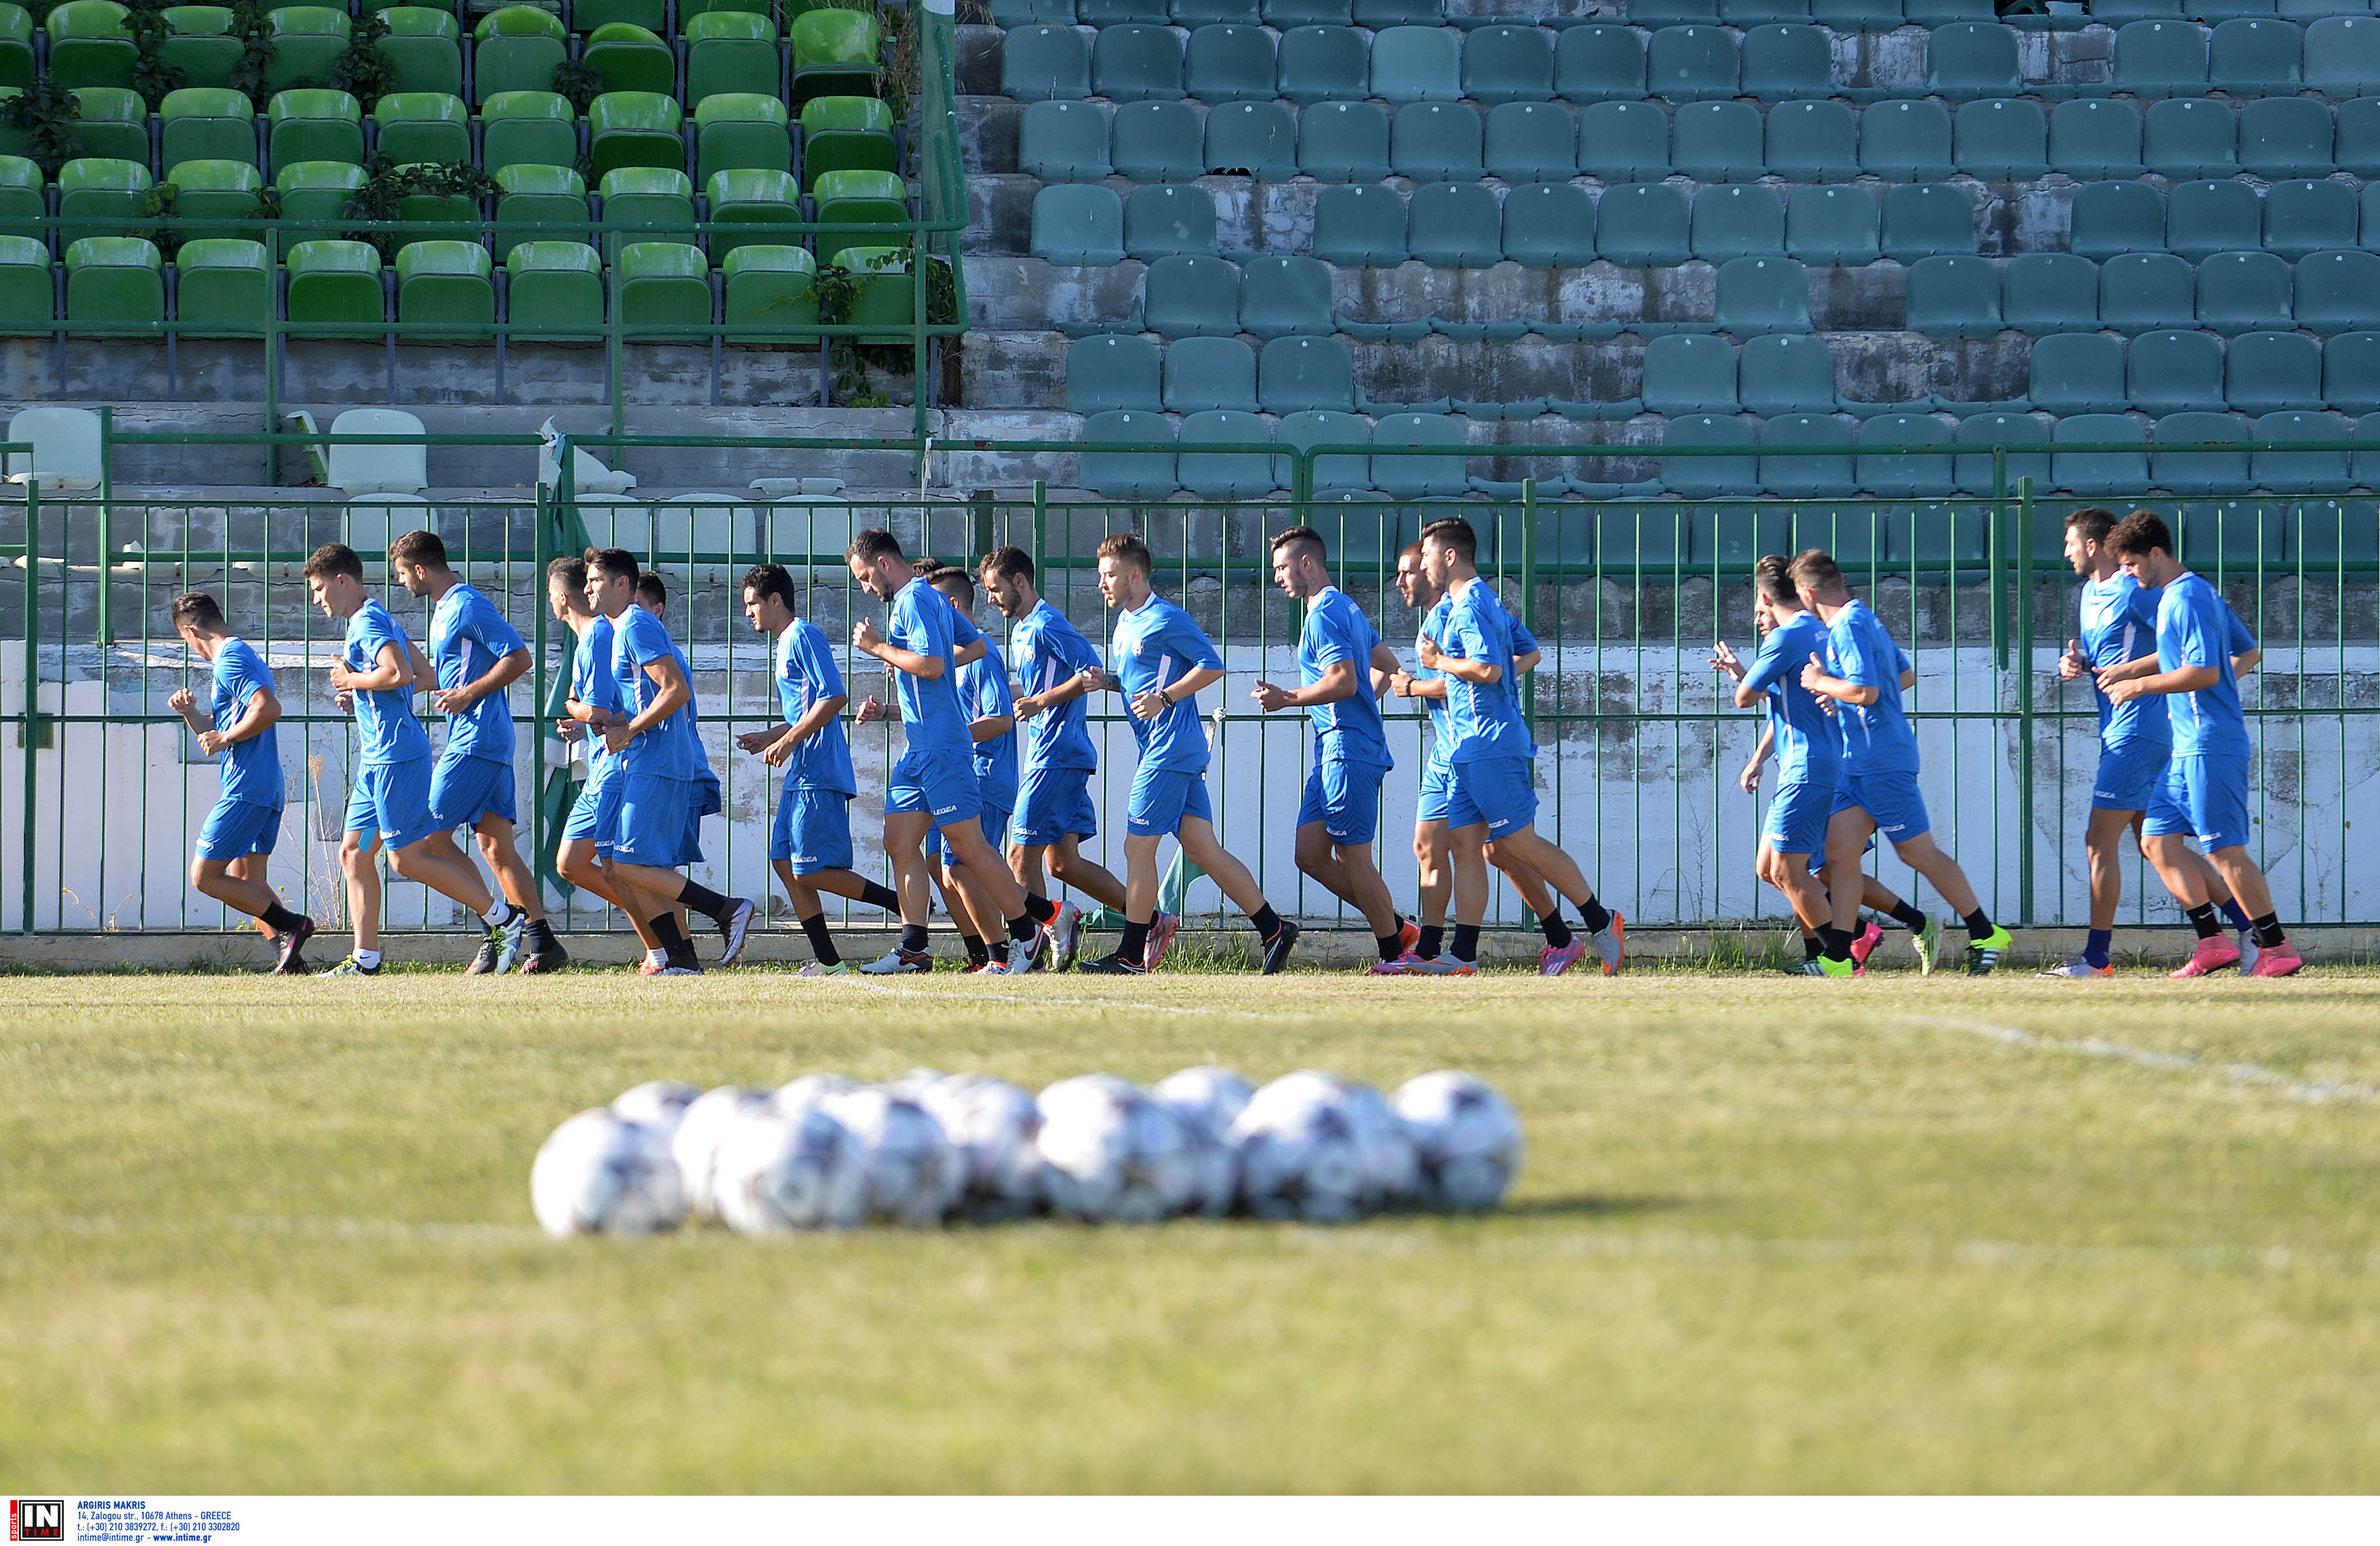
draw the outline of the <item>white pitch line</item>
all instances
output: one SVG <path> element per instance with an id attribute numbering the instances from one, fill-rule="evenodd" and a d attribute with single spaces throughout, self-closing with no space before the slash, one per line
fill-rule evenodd
<path id="1" fill-rule="evenodd" d="M 2380 1090 L 2369 1084 L 2325 1080 L 2304 1083 L 2292 1076 L 2254 1064 L 2215 1064 L 2191 1054 L 2160 1052 L 2095 1037 L 2069 1041 L 1992 1022 L 1931 1015 L 1900 1014 L 1889 1017 L 1910 1024 L 1964 1032 L 2011 1046 L 2126 1063 L 2156 1071 L 2213 1074 L 2235 1083 L 2276 1090 L 2291 1101 L 2314 1104 L 2348 1102 L 2369 1103 L 2380 1095 Z"/>
<path id="2" fill-rule="evenodd" d="M 1016 1001 L 1037 1005 L 1060 1005 L 1121 1009 L 1184 1016 L 1230 1016 L 1271 1020 L 1312 1017 L 1303 1013 L 1293 1015 L 1254 1010 L 1197 1007 L 1118 999 L 1046 996 L 1036 994 L 1030 998 Z M 903 987 L 892 983 L 860 980 L 849 984 L 873 992 L 948 1001 L 952 995 L 940 992 Z"/>

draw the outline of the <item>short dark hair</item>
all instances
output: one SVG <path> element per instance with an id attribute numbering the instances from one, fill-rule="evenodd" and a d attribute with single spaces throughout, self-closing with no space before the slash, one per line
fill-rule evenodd
<path id="1" fill-rule="evenodd" d="M 772 594 L 779 596 L 789 613 L 797 609 L 796 590 L 789 572 L 782 564 L 763 563 L 750 567 L 740 579 L 739 591 L 753 599 L 761 599 Z"/>
<path id="2" fill-rule="evenodd" d="M 2144 555 L 2152 550 L 2163 550 L 2170 556 L 2176 553 L 2169 529 L 2160 517 L 2151 510 L 2140 508 L 2132 511 L 2114 526 L 2107 540 L 2108 546 L 2118 557 Z"/>
<path id="3" fill-rule="evenodd" d="M 1801 604 L 1791 574 L 1791 560 L 1780 554 L 1768 554 L 1759 557 L 1755 564 L 1755 578 L 1760 590 L 1771 601 L 1789 603 L 1798 610 Z"/>
<path id="4" fill-rule="evenodd" d="M 177 630 L 185 627 L 219 627 L 223 626 L 224 618 L 220 606 L 211 594 L 194 590 L 177 596 L 171 604 L 170 619 Z"/>
<path id="5" fill-rule="evenodd" d="M 639 572 L 636 585 L 636 594 L 640 602 L 648 602 L 657 606 L 667 607 L 668 594 L 665 583 L 658 572 L 649 569 Z"/>
<path id="6" fill-rule="evenodd" d="M 623 548 L 590 547 L 583 554 L 583 561 L 589 571 L 600 571 L 605 579 L 629 578 L 633 581 L 642 573 L 641 566 L 632 553 Z"/>
<path id="7" fill-rule="evenodd" d="M 302 575 L 309 579 L 342 575 L 361 580 L 364 573 L 362 562 L 354 550 L 344 542 L 324 543 L 312 552 L 303 566 Z"/>
<path id="8" fill-rule="evenodd" d="M 445 568 L 449 566 L 446 551 L 442 539 L 430 530 L 417 529 L 399 535 L 389 546 L 389 556 L 392 561 L 426 567 Z"/>
<path id="9" fill-rule="evenodd" d="M 1790 573 L 1795 583 L 1815 591 L 1843 590 L 1843 575 L 1837 563 L 1828 552 L 1812 547 L 1794 556 L 1790 565 Z"/>
<path id="10" fill-rule="evenodd" d="M 2094 505 L 2079 507 L 2066 517 L 2064 528 L 2076 531 L 2086 540 L 2106 544 L 2117 523 L 2117 517 L 2106 508 Z"/>
<path id="11" fill-rule="evenodd" d="M 1036 570 L 1032 559 L 1023 549 L 1012 544 L 996 547 L 978 562 L 978 574 L 1022 578 L 1031 583 L 1036 578 Z"/>
<path id="12" fill-rule="evenodd" d="M 1309 526 L 1301 524 L 1285 529 L 1271 539 L 1269 551 L 1277 555 L 1284 546 L 1292 546 L 1303 551 L 1309 551 L 1317 562 L 1328 562 L 1327 543 L 1318 531 Z"/>
<path id="13" fill-rule="evenodd" d="M 887 556 L 904 557 L 903 550 L 898 541 L 888 530 L 872 528 L 862 530 L 855 535 L 846 550 L 846 560 L 875 561 Z"/>
<path id="14" fill-rule="evenodd" d="M 549 580 L 561 578 L 572 591 L 583 591 L 589 566 L 584 558 L 566 554 L 552 559 L 549 564 L 547 573 Z"/>
<path id="15" fill-rule="evenodd" d="M 1453 552 L 1466 563 L 1475 563 L 1477 549 L 1476 532 L 1464 517 L 1448 517 L 1428 522 L 1422 534 L 1425 542 L 1435 539 L 1442 546 Z"/>
<path id="16" fill-rule="evenodd" d="M 1113 558 L 1139 568 L 1144 574 L 1153 576 L 1153 554 L 1138 534 L 1127 530 L 1111 533 L 1101 541 L 1094 556 L 1100 558 Z"/>
<path id="17" fill-rule="evenodd" d="M 957 565 L 942 565 L 927 576 L 929 585 L 956 599 L 971 611 L 976 598 L 975 579 L 965 567 Z"/>
<path id="18" fill-rule="evenodd" d="M 1422 552 L 1423 545 L 1421 542 L 1416 541 L 1401 549 L 1398 555 L 1400 561 L 1408 556 L 1418 557 Z"/>

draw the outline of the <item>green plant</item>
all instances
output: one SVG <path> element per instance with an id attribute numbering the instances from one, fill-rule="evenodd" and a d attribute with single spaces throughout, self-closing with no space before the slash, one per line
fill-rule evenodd
<path id="1" fill-rule="evenodd" d="M 231 71 L 227 84 L 249 97 L 258 110 L 265 108 L 273 91 L 266 78 L 277 49 L 270 30 L 269 12 L 263 7 L 248 0 L 239 0 L 231 6 L 233 17 L 230 31 L 243 41 L 243 55 Z"/>
<path id="2" fill-rule="evenodd" d="M 178 196 L 178 186 L 171 181 L 152 186 L 142 193 L 140 204 L 142 214 L 158 219 L 159 224 L 138 232 L 157 246 L 162 257 L 170 263 L 183 242 L 175 215 L 175 205 Z"/>
<path id="3" fill-rule="evenodd" d="M 187 71 L 164 60 L 163 49 L 171 29 L 163 13 L 166 0 L 123 0 L 128 11 L 125 25 L 138 51 L 132 84 L 153 114 L 167 94 L 187 85 Z"/>
<path id="4" fill-rule="evenodd" d="M 24 134 L 27 154 L 47 177 L 54 178 L 65 163 L 79 154 L 82 147 L 73 127 L 79 120 L 79 104 L 72 91 L 45 75 L 0 105 L 0 122 Z"/>
<path id="5" fill-rule="evenodd" d="M 572 58 L 554 67 L 552 89 L 570 103 L 576 112 L 583 116 L 589 106 L 604 91 L 601 67 Z"/>
<path id="6" fill-rule="evenodd" d="M 397 79 L 394 66 L 378 45 L 389 33 L 387 22 L 379 12 L 367 12 L 354 20 L 347 48 L 333 65 L 326 85 L 355 95 L 363 112 L 370 113 L 380 98 L 396 89 Z"/>
<path id="7" fill-rule="evenodd" d="M 395 164 L 383 156 L 374 155 L 365 164 L 366 180 L 343 204 L 343 216 L 373 224 L 402 220 L 402 201 L 408 196 L 470 198 L 477 202 L 499 195 L 501 188 L 490 175 L 468 164 L 449 163 Z M 368 241 L 380 250 L 384 261 L 393 259 L 397 249 L 411 241 L 426 239 L 418 233 L 359 230 L 347 233 L 347 239 Z"/>

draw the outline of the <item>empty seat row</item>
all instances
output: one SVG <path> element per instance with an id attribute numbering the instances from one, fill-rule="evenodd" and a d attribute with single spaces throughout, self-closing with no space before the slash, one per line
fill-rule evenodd
<path id="1" fill-rule="evenodd" d="M 1181 338 L 1162 348 L 1145 336 L 1112 335 L 1075 341 L 1069 348 L 1066 370 L 1066 406 L 1070 411 L 1087 415 L 1117 410 L 1191 412 L 1224 409 L 1278 414 L 1320 409 L 1351 411 L 1362 405 L 1354 385 L 1352 357 L 1345 342 L 1332 337 L 1284 336 L 1266 341 L 1260 353 L 1236 337 L 1206 336 Z"/>
<path id="2" fill-rule="evenodd" d="M 2318 250 L 2360 246 L 2380 248 L 2380 183 L 2368 185 L 2362 193 L 2333 179 L 2277 181 L 2263 191 L 2239 180 L 2180 182 L 2166 192 L 2145 182 L 2100 182 L 2077 188 L 2071 208 L 2069 250 L 2095 261 L 2131 251 L 2171 251 L 2194 261 L 2220 252 L 2261 248 L 2294 261 Z"/>
<path id="3" fill-rule="evenodd" d="M 2366 0 L 2093 0 L 2088 8 L 2091 21 L 2116 28 L 2141 19 L 2187 18 L 2215 24 L 2238 18 L 2276 16 L 2302 22 L 2335 16 L 2371 15 L 2374 7 Z"/>
<path id="4" fill-rule="evenodd" d="M 1325 495 L 1369 493 L 1402 500 L 1460 496 L 1471 488 L 1461 449 L 1468 435 L 1462 420 L 1428 413 L 1389 414 L 1374 422 L 1341 410 L 1291 412 L 1276 427 L 1254 413 L 1229 409 L 1191 412 L 1177 429 L 1167 417 L 1146 410 L 1115 410 L 1091 415 L 1083 425 L 1082 485 L 1108 496 L 1160 500 L 1185 488 L 1203 497 L 1234 499 L 1260 497 L 1291 486 L 1294 469 L 1291 458 L 1257 451 L 1192 450 L 1193 446 L 1415 445 L 1448 448 L 1448 455 L 1367 456 L 1359 453 L 1330 454 L 1314 458 L 1315 491 Z M 1181 451 L 1120 452 L 1091 450 L 1099 444 L 1179 444 Z"/>
<path id="5" fill-rule="evenodd" d="M 2041 338 L 2032 349 L 2027 407 L 2060 414 L 2118 412 L 2129 408 L 2157 416 L 2219 406 L 2252 414 L 2330 408 L 2359 415 L 2380 411 L 2380 332 L 2343 333 L 2322 340 L 2299 333 L 2260 332 L 2222 338 L 2202 331 L 2158 331 L 2124 340 L 2099 334 L 2066 334 Z"/>
<path id="6" fill-rule="evenodd" d="M 1469 28 L 1498 24 L 1495 16 L 1444 16 L 1440 0 L 991 0 L 991 19 L 999 27 L 1078 23 L 1097 27 L 1135 23 L 1194 27 L 1218 23 L 1257 24 L 1285 29 L 1311 25 L 1349 25 L 1375 29 L 1411 24 L 1433 25 L 1444 20 Z M 1720 24 L 1747 29 L 1773 23 L 1812 23 L 1837 30 L 1873 31 L 1994 19 L 1991 0 L 1657 0 L 1627 7 L 1626 21 L 1643 28 Z M 1547 17 L 1543 24 L 1556 29 L 1596 23 L 1579 17 Z M 2345 0 L 2288 0 L 2290 5 L 2343 4 Z M 2223 0 L 2228 4 L 2255 5 L 2265 0 Z"/>
<path id="7" fill-rule="evenodd" d="M 2171 253 L 2127 253 L 2098 263 L 2072 254 L 2030 254 L 2008 260 L 2004 270 L 1981 258 L 1952 256 L 1920 259 L 1908 272 L 1906 327 L 1937 337 L 1985 336 L 2008 328 L 2040 335 L 2106 330 L 2130 334 L 2193 327 L 2224 334 L 2295 329 L 2328 334 L 2380 327 L 2380 255 L 2359 250 L 2312 253 L 2293 265 L 2278 255 L 2264 251 L 2213 254 L 2196 266 Z"/>
<path id="8" fill-rule="evenodd" d="M 2233 107 L 2208 98 L 2155 102 L 2144 114 L 2127 102 L 2064 103 L 2049 113 L 2031 101 L 1989 98 L 1949 110 L 1935 102 L 1894 102 L 1858 109 L 1835 101 L 1780 103 L 1764 113 L 1741 102 L 1692 103 L 1670 112 L 1649 103 L 1601 103 L 1572 111 L 1558 103 L 1504 103 L 1482 112 L 1467 103 L 1322 103 L 1297 110 L 1279 102 L 1221 103 L 1203 112 L 1184 102 L 1134 103 L 1110 109 L 1089 102 L 1039 102 L 1027 106 L 1019 128 L 1018 166 L 1045 182 L 1093 180 L 1116 174 L 1139 181 L 1174 181 L 1226 172 L 1281 182 L 1301 175 L 1327 181 L 1373 181 L 1394 174 L 1426 181 L 1495 177 L 1512 183 L 1585 176 L 1606 182 L 1658 181 L 1676 175 L 1702 181 L 1938 180 L 1961 174 L 1985 180 L 2036 179 L 2055 170 L 2082 180 L 2137 177 L 2143 169 L 2187 180 L 2247 173 L 2271 179 L 2325 178 L 2338 171 L 2380 177 L 2380 96 L 2331 106 L 2310 98 L 2271 99 Z"/>

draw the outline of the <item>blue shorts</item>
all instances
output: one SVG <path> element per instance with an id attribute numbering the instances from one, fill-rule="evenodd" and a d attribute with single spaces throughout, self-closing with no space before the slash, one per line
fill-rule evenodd
<path id="1" fill-rule="evenodd" d="M 232 860 L 254 854 L 269 855 L 273 852 L 285 808 L 279 804 L 269 806 L 249 801 L 220 799 L 211 811 L 196 841 L 195 851 L 199 858 L 215 860 Z"/>
<path id="2" fill-rule="evenodd" d="M 2143 831 L 2145 835 L 2189 835 L 2197 837 L 2207 852 L 2247 844 L 2250 834 L 2248 790 L 2249 757 L 2244 753 L 2172 757 L 2166 775 L 2146 811 Z"/>
<path id="3" fill-rule="evenodd" d="M 562 842 L 592 842 L 601 856 L 611 853 L 618 818 L 621 781 L 616 760 L 609 759 L 594 765 L 588 777 L 579 785 L 561 835 Z"/>
<path id="4" fill-rule="evenodd" d="M 1823 856 L 1828 827 L 1834 810 L 1837 790 L 1831 779 L 1802 779 L 1781 785 L 1768 807 L 1761 833 L 1777 853 Z"/>
<path id="5" fill-rule="evenodd" d="M 2092 805 L 2094 810 L 2144 811 L 2151 808 L 2171 761 L 2170 745 L 2150 741 L 2104 747 L 2095 777 Z"/>
<path id="6" fill-rule="evenodd" d="M 979 799 L 971 754 L 944 752 L 911 749 L 895 762 L 886 789 L 886 814 L 922 811 L 930 813 L 937 822 L 965 820 L 978 814 Z"/>
<path id="7" fill-rule="evenodd" d="M 1507 835 L 1533 823 L 1537 805 L 1528 759 L 1516 757 L 1476 760 L 1451 764 L 1447 821 L 1455 829 L 1485 823 L 1489 840 Z"/>
<path id="8" fill-rule="evenodd" d="M 1055 844 L 1066 836 L 1091 837 L 1098 833 L 1096 807 L 1087 791 L 1092 770 L 1080 768 L 1044 768 L 1026 771 L 1020 784 L 1012 833 L 1013 841 L 1026 847 Z"/>
<path id="9" fill-rule="evenodd" d="M 510 763 L 471 756 L 441 758 L 432 773 L 429 797 L 431 816 L 437 830 L 451 830 L 492 817 L 510 822 L 516 820 L 515 780 Z"/>
<path id="10" fill-rule="evenodd" d="M 431 810 L 431 760 L 426 755 L 389 764 L 367 764 L 358 770 L 346 813 L 344 829 L 346 833 L 373 834 L 391 853 L 405 848 L 439 830 Z"/>
<path id="11" fill-rule="evenodd" d="M 1301 828 L 1310 822 L 1321 822 L 1333 845 L 1347 846 L 1371 843 L 1377 830 L 1380 785 L 1388 769 L 1378 765 L 1325 757 L 1311 767 L 1295 824 Z"/>
<path id="12" fill-rule="evenodd" d="M 1143 762 L 1136 771 L 1129 792 L 1126 834 L 1134 835 L 1175 835 L 1185 819 L 1196 818 L 1211 822 L 1211 810 L 1206 787 L 1204 768 L 1194 771 L 1164 769 Z"/>
<path id="13" fill-rule="evenodd" d="M 1416 823 L 1447 822 L 1450 806 L 1451 784 L 1451 765 L 1434 756 L 1426 764 L 1420 786 L 1416 810 Z"/>
<path id="14" fill-rule="evenodd" d="M 631 773 L 621 776 L 618 810 L 613 830 L 613 858 L 621 863 L 668 870 L 700 861 L 701 854 L 694 836 L 698 819 L 690 814 L 696 792 L 691 782 L 661 775 Z"/>
<path id="15" fill-rule="evenodd" d="M 980 805 L 978 817 L 983 835 L 996 853 L 1002 847 L 1013 812 L 990 803 Z M 960 862 L 939 823 L 934 830 L 941 857 L 946 866 Z"/>
<path id="16" fill-rule="evenodd" d="M 1929 832 L 1930 821 L 1914 773 L 1888 773 L 1863 774 L 1847 772 L 1832 803 L 1834 811 L 1855 809 L 1864 811 L 1886 838 L 1897 844 Z"/>
<path id="17" fill-rule="evenodd" d="M 827 870 L 847 870 L 853 867 L 854 854 L 848 819 L 849 797 L 839 791 L 789 785 L 783 788 L 772 826 L 770 854 L 771 862 L 787 862 L 796 875 L 812 875 Z"/>

